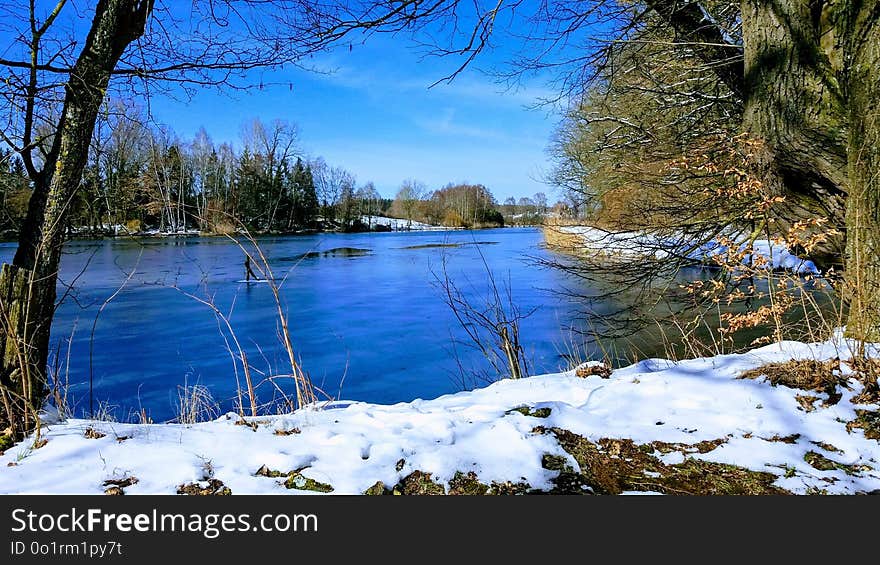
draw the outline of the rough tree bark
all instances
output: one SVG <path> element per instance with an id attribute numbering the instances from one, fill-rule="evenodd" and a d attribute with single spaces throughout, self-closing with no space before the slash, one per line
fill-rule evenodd
<path id="1" fill-rule="evenodd" d="M 845 16 L 842 36 L 847 40 L 846 56 L 848 64 L 848 116 L 849 120 L 848 155 L 849 193 L 847 203 L 847 254 L 846 277 L 849 306 L 847 333 L 857 339 L 874 342 L 880 341 L 880 108 L 877 103 L 880 99 L 880 2 L 875 0 L 861 3 L 853 2 Z"/>
<path id="2" fill-rule="evenodd" d="M 100 105 L 105 95 L 112 71 L 128 45 L 142 35 L 153 6 L 153 0 L 100 0 L 95 9 L 95 16 L 83 48 L 67 80 L 62 111 L 51 147 L 40 170 L 32 174 L 33 191 L 12 264 L 4 264 L 0 276 L 0 326 L 4 332 L 0 344 L 0 390 L 4 407 L 0 416 L 0 429 L 19 437 L 34 426 L 35 416 L 46 391 L 46 370 L 50 331 L 55 305 L 57 275 L 70 201 L 80 183 Z"/>
<path id="3" fill-rule="evenodd" d="M 834 226 L 842 227 L 845 222 L 846 195 L 849 187 L 847 168 L 846 108 L 842 45 L 836 38 L 834 23 L 836 7 L 825 0 L 743 0 L 742 5 L 744 48 L 744 131 L 763 143 L 756 156 L 757 169 L 771 192 L 786 196 L 786 212 L 797 218 L 827 217 Z M 835 240 L 833 248 L 825 250 L 833 257 L 832 262 L 839 262 L 843 256 L 842 240 Z"/>

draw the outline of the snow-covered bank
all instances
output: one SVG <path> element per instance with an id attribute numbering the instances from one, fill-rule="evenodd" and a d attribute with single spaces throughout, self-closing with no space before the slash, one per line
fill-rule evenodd
<path id="1" fill-rule="evenodd" d="M 664 259 L 670 256 L 686 257 L 697 262 L 711 263 L 713 257 L 728 253 L 729 247 L 716 240 L 700 243 L 692 241 L 685 237 L 663 237 L 642 232 L 612 232 L 589 226 L 553 226 L 548 229 L 557 230 L 561 233 L 576 236 L 587 249 L 593 249 L 604 254 L 629 258 L 648 257 L 656 259 Z M 764 268 L 776 270 L 785 270 L 802 274 L 818 274 L 819 270 L 813 262 L 794 255 L 783 244 L 760 238 L 751 244 L 751 249 L 754 254 L 765 259 Z M 743 239 L 734 237 L 735 242 Z M 751 259 L 746 256 L 743 261 Z"/>
<path id="2" fill-rule="evenodd" d="M 405 219 L 393 218 L 378 216 L 365 216 L 360 217 L 360 222 L 374 230 L 376 226 L 381 226 L 391 231 L 447 231 L 454 228 L 440 226 L 435 226 L 415 221 L 410 221 Z"/>
<path id="3" fill-rule="evenodd" d="M 734 465 L 763 473 L 772 487 L 797 493 L 820 492 L 852 494 L 880 489 L 880 441 L 866 438 L 863 429 L 846 425 L 858 419 L 860 409 L 877 410 L 877 406 L 852 403 L 861 388 L 844 362 L 840 366 L 839 402 L 827 393 L 772 386 L 764 379 L 737 379 L 743 372 L 769 363 L 800 359 L 846 358 L 846 349 L 838 343 L 807 344 L 786 342 L 745 353 L 685 361 L 647 360 L 613 372 L 609 378 L 579 377 L 569 372 L 499 382 L 479 390 L 393 405 L 337 403 L 288 415 L 243 420 L 231 414 L 212 422 L 193 425 L 142 425 L 74 420 L 49 425 L 44 432 L 45 445 L 33 450 L 32 440 L 10 448 L 0 459 L 0 493 L 102 493 L 108 488 L 123 488 L 126 494 L 173 493 L 188 483 L 235 493 L 301 493 L 332 489 L 332 493 L 362 493 L 380 481 L 389 488 L 421 471 L 446 490 L 458 471 L 486 484 L 506 484 L 510 488 L 552 490 L 564 470 L 569 478 L 586 476 L 570 440 L 576 436 L 590 441 L 582 444 L 610 463 L 628 464 L 627 448 L 652 461 L 645 469 L 641 490 L 660 490 L 650 486 L 662 472 L 711 463 L 726 473 L 736 471 L 718 464 Z M 592 488 L 587 479 L 576 487 L 586 491 Z"/>

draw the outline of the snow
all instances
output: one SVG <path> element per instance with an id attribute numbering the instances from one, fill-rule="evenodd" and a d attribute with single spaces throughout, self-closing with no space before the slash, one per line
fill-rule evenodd
<path id="1" fill-rule="evenodd" d="M 435 226 L 415 221 L 410 221 L 405 219 L 393 218 L 378 216 L 369 216 L 365 215 L 360 218 L 363 224 L 371 226 L 376 226 L 378 225 L 390 227 L 391 231 L 446 231 L 452 228 L 441 226 Z"/>
<path id="2" fill-rule="evenodd" d="M 311 406 L 287 415 L 247 418 L 258 427 L 240 425 L 240 417 L 230 413 L 214 421 L 192 425 L 164 424 L 147 425 L 79 420 L 53 421 L 42 432 L 48 444 L 32 450 L 32 438 L 9 449 L 0 459 L 0 493 L 102 493 L 104 480 L 136 476 L 139 482 L 124 489 L 127 494 L 174 493 L 179 485 L 214 476 L 236 493 L 278 494 L 307 492 L 285 489 L 282 479 L 254 475 L 261 465 L 285 473 L 302 467 L 302 475 L 333 486 L 335 494 L 359 494 L 378 481 L 391 486 L 416 469 L 433 474 L 432 478 L 445 484 L 458 472 L 474 471 L 481 481 L 526 481 L 534 488 L 549 489 L 556 472 L 541 467 L 543 453 L 564 456 L 575 469 L 578 464 L 561 449 L 553 435 L 532 432 L 536 426 L 564 428 L 594 441 L 603 438 L 629 438 L 638 443 L 660 441 L 689 444 L 727 437 L 727 442 L 704 454 L 672 452 L 660 458 L 671 464 L 692 457 L 770 472 L 779 477 L 775 484 L 800 494 L 813 487 L 844 495 L 880 489 L 880 442 L 866 439 L 860 429 L 846 430 L 846 422 L 855 419 L 857 406 L 851 402 L 861 386 L 852 379 L 840 402 L 808 413 L 799 408 L 795 395 L 804 392 L 758 380 L 736 379 L 744 371 L 768 362 L 846 357 L 846 343 L 839 339 L 817 344 L 785 342 L 744 353 L 683 361 L 647 360 L 614 371 L 609 379 L 576 377 L 573 371 L 498 382 L 482 389 L 392 405 L 340 402 Z M 807 451 L 816 451 L 839 463 L 865 465 L 861 472 L 818 471 L 803 460 Z M 551 408 L 548 418 L 522 415 L 511 407 Z M 83 435 L 89 427 L 107 435 L 95 440 Z M 769 440 L 799 434 L 793 444 Z M 815 442 L 833 445 L 841 452 L 825 452 Z M 276 429 L 299 432 L 278 436 Z"/>
<path id="3" fill-rule="evenodd" d="M 716 255 L 726 253 L 729 247 L 716 240 L 700 243 L 690 240 L 686 236 L 664 237 L 642 232 L 612 232 L 593 227 L 583 226 L 562 226 L 558 228 L 561 232 L 579 236 L 588 247 L 593 247 L 605 254 L 631 258 L 636 257 L 651 257 L 655 259 L 664 259 L 672 255 L 686 257 L 695 261 L 708 262 Z M 785 245 L 765 239 L 757 239 L 752 244 L 752 249 L 755 254 L 766 259 L 763 269 L 786 270 L 801 274 L 819 274 L 818 268 L 812 261 L 798 257 L 790 252 Z M 746 256 L 743 262 L 748 262 L 751 258 Z M 733 238 L 745 246 L 741 239 Z"/>

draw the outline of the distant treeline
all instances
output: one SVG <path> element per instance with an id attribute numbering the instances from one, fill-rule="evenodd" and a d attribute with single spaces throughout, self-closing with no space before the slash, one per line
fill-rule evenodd
<path id="1" fill-rule="evenodd" d="M 148 120 L 133 118 L 131 110 L 112 103 L 97 126 L 80 190 L 70 204 L 69 227 L 75 233 L 93 235 L 140 233 L 151 229 L 164 233 L 180 233 L 195 230 L 206 233 L 229 233 L 243 227 L 253 231 L 282 233 L 309 230 L 357 231 L 371 227 L 362 221 L 362 216 L 389 216 L 435 225 L 472 228 L 502 226 L 506 223 L 531 223 L 546 206 L 546 200 L 521 199 L 519 204 L 499 206 L 489 189 L 480 184 L 451 184 L 433 191 L 414 179 L 404 181 L 394 199 L 382 198 L 371 181 L 358 186 L 355 176 L 344 168 L 327 164 L 322 158 L 306 159 L 298 149 L 297 126 L 279 119 L 266 124 L 256 119 L 243 127 L 237 148 L 227 142 L 216 144 L 202 128 L 191 141 L 184 141 L 167 128 L 146 125 Z M 8 235 L 16 233 L 25 215 L 31 190 L 22 163 L 14 153 L 0 153 L 0 229 Z"/>

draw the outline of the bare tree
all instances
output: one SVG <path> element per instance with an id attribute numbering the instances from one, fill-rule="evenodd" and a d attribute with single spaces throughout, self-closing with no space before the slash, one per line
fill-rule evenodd
<path id="1" fill-rule="evenodd" d="M 342 208 L 345 194 L 351 197 L 350 192 L 346 193 L 345 188 L 354 186 L 355 180 L 352 174 L 341 167 L 333 167 L 326 163 L 321 157 L 311 162 L 311 168 L 320 205 L 321 215 L 325 221 L 334 224 L 337 219 L 337 209 Z"/>
<path id="2" fill-rule="evenodd" d="M 422 182 L 412 179 L 403 180 L 403 182 L 394 199 L 408 221 L 408 225 L 411 226 L 420 201 L 426 196 L 426 187 Z"/>
<path id="3" fill-rule="evenodd" d="M 259 84 L 252 70 L 298 65 L 303 55 L 327 45 L 315 32 L 322 29 L 322 3 L 309 1 L 213 0 L 182 4 L 150 0 L 102 0 L 78 6 L 64 0 L 48 3 L 33 0 L 0 6 L 0 20 L 7 42 L 0 50 L 0 64 L 5 74 L 0 93 L 0 139 L 20 155 L 34 188 L 13 262 L 4 266 L 0 275 L 0 311 L 4 338 L 0 344 L 0 399 L 3 411 L 0 427 L 19 437 L 33 426 L 44 394 L 50 330 L 55 306 L 57 272 L 71 203 L 80 185 L 92 136 L 102 103 L 109 92 L 189 94 L 196 88 L 218 86 L 241 88 Z"/>

